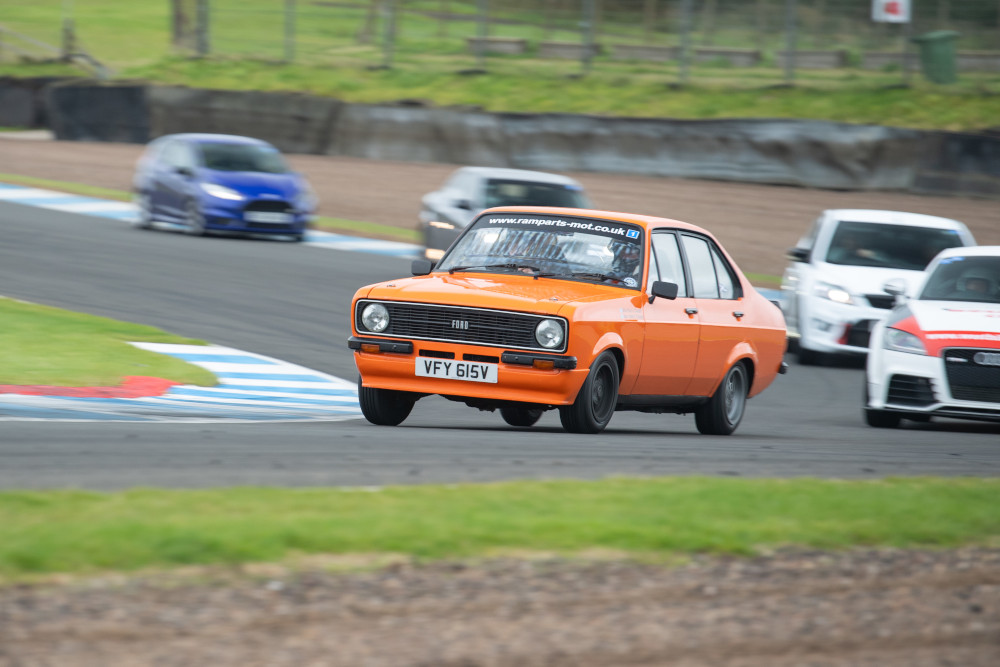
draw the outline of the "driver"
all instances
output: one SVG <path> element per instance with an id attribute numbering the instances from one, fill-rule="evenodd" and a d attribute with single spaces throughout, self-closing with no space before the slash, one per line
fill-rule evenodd
<path id="1" fill-rule="evenodd" d="M 609 275 L 618 279 L 630 286 L 636 286 L 640 278 L 642 269 L 640 261 L 641 257 L 640 249 L 638 244 L 627 243 L 622 245 L 616 252 L 612 267 Z"/>

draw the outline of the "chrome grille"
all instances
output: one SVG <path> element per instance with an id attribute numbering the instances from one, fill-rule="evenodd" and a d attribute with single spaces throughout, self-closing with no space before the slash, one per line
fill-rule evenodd
<path id="1" fill-rule="evenodd" d="M 565 351 L 566 340 L 559 349 L 541 348 L 535 339 L 534 332 L 538 322 L 544 319 L 556 319 L 562 321 L 565 333 L 566 325 L 564 319 L 509 311 L 382 301 L 377 301 L 388 308 L 390 323 L 387 330 L 373 335 L 423 340 L 454 342 L 485 346 L 558 352 Z M 361 316 L 365 306 L 373 301 L 363 300 L 358 302 L 355 312 L 355 327 L 361 333 L 369 333 L 362 323 Z"/>
<path id="2" fill-rule="evenodd" d="M 994 403 L 1000 403 L 1000 366 L 983 365 L 976 362 L 975 357 L 977 352 L 996 353 L 998 350 L 956 349 L 948 349 L 943 352 L 943 357 L 951 394 L 954 399 Z"/>

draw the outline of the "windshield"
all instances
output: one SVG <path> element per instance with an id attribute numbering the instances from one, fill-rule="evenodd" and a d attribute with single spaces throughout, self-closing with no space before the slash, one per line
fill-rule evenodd
<path id="1" fill-rule="evenodd" d="M 205 167 L 215 170 L 224 171 L 231 171 L 275 173 L 288 173 L 288 168 L 280 153 L 274 147 L 251 144 L 210 143 L 204 143 L 200 146 Z"/>
<path id="2" fill-rule="evenodd" d="M 918 300 L 938 300 L 967 301 L 1000 304 L 1000 257 L 996 256 L 945 257 L 928 277 Z"/>
<path id="3" fill-rule="evenodd" d="M 825 261 L 834 264 L 916 270 L 923 270 L 942 249 L 964 245 L 957 231 L 953 230 L 902 225 L 867 223 L 843 221 L 838 224 Z"/>
<path id="4" fill-rule="evenodd" d="M 643 266 L 643 232 L 638 226 L 614 221 L 508 213 L 483 216 L 452 246 L 435 270 L 440 271 L 518 272 L 534 276 L 603 283 L 634 289 L 639 288 Z"/>
<path id="5" fill-rule="evenodd" d="M 580 208 L 589 208 L 590 204 L 580 188 L 572 185 L 492 179 L 486 182 L 485 208 L 500 206 L 542 206 Z"/>

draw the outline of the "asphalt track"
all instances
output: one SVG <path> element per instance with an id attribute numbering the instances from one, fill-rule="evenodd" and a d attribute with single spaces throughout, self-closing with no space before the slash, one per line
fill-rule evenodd
<path id="1" fill-rule="evenodd" d="M 947 421 L 890 431 L 870 429 L 861 420 L 862 371 L 858 366 L 807 368 L 792 364 L 791 371 L 749 404 L 746 416 L 735 436 L 715 437 L 697 435 L 692 416 L 617 413 L 606 432 L 593 437 L 564 434 L 554 412 L 547 413 L 534 429 L 511 429 L 494 413 L 481 412 L 437 398 L 423 399 L 401 428 L 374 427 L 361 420 L 334 422 L 233 424 L 0 422 L 0 488 L 79 488 L 107 490 L 144 486 L 191 488 L 239 485 L 348 486 L 557 478 L 592 479 L 615 475 L 807 476 L 864 478 L 898 475 L 1000 475 L 1000 425 Z M 0 294 L 154 326 L 180 334 L 273 357 L 348 379 L 357 375 L 347 346 L 349 300 L 358 285 L 408 275 L 408 260 L 248 239 L 195 238 L 175 233 L 138 231 L 121 221 L 103 221 L 72 214 L 0 202 Z"/>

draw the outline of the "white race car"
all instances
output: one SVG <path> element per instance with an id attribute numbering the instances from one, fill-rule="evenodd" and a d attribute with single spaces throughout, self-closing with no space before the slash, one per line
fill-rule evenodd
<path id="1" fill-rule="evenodd" d="M 790 340 L 790 349 L 797 350 L 799 364 L 820 363 L 825 356 L 840 354 L 865 355 L 868 351 L 871 327 L 893 306 L 893 298 L 883 292 L 883 284 L 897 278 L 912 287 L 922 278 L 922 272 L 938 252 L 949 247 L 975 245 L 975 240 L 965 225 L 956 220 L 908 212 L 855 209 L 832 209 L 824 211 L 788 255 L 791 261 L 782 280 L 782 299 Z"/>
<path id="2" fill-rule="evenodd" d="M 873 328 L 867 364 L 864 414 L 870 427 L 896 428 L 903 418 L 925 422 L 934 416 L 1000 422 L 1000 245 L 948 249 L 941 252 L 927 269 L 924 280 L 911 300 L 904 297 L 902 283 L 887 285 L 887 292 L 897 295 L 898 305 Z"/>

